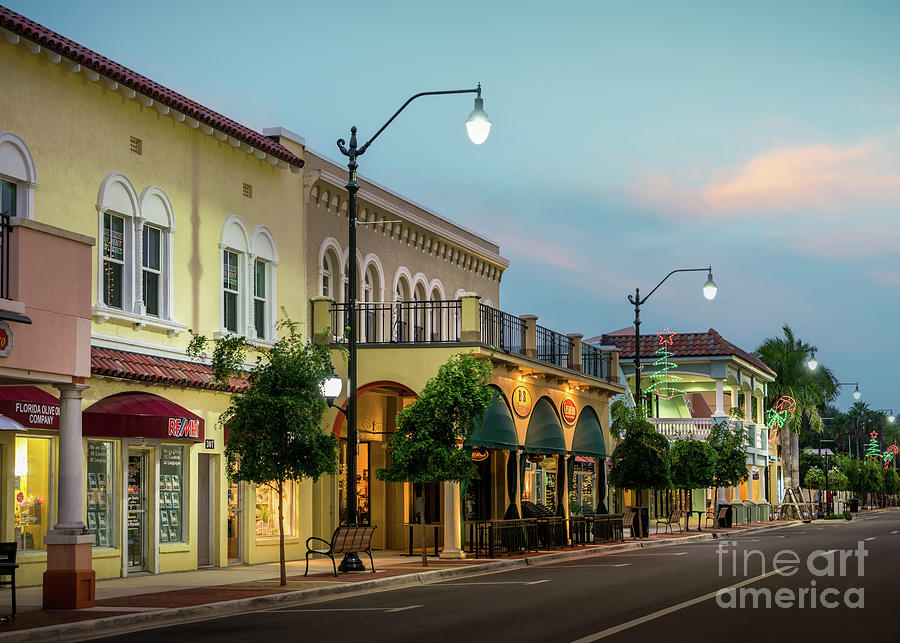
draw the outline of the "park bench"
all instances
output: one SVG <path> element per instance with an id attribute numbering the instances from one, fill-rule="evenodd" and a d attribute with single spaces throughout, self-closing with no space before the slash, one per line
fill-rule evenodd
<path id="1" fill-rule="evenodd" d="M 658 534 L 658 528 L 660 524 L 664 525 L 668 533 L 672 533 L 672 526 L 675 525 L 679 526 L 679 529 L 683 531 L 683 529 L 680 522 L 683 517 L 683 509 L 673 509 L 668 516 L 662 517 L 656 519 L 656 530 Z"/>
<path id="2" fill-rule="evenodd" d="M 327 556 L 332 560 L 335 576 L 337 576 L 337 569 L 335 561 L 335 555 L 353 552 L 363 552 L 369 555 L 373 573 L 375 573 L 374 562 L 372 557 L 371 544 L 372 536 L 376 526 L 339 526 L 334 532 L 330 542 L 324 539 L 316 537 L 307 538 L 306 545 L 307 549 L 306 556 L 306 569 L 304 576 L 308 574 L 309 555 L 314 554 Z M 313 541 L 319 541 L 327 545 L 327 549 L 314 548 L 309 545 Z"/>
<path id="3" fill-rule="evenodd" d="M 720 505 L 714 514 L 711 506 L 706 515 L 706 522 L 712 522 L 714 528 L 720 527 L 724 526 L 727 516 L 727 505 Z"/>
<path id="4" fill-rule="evenodd" d="M 637 540 L 638 537 L 634 523 L 636 513 L 632 510 L 626 509 L 622 515 L 622 528 L 623 540 L 624 538 L 624 531 L 626 528 L 630 529 L 631 536 Z"/>

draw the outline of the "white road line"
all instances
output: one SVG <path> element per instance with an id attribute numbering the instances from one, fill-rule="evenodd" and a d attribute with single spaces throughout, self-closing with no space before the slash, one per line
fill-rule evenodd
<path id="1" fill-rule="evenodd" d="M 527 582 L 528 581 L 499 581 L 487 582 L 489 581 L 481 582 L 458 582 L 454 583 L 448 582 L 444 582 L 434 583 L 435 586 L 468 586 L 491 585 L 532 585 L 546 582 L 550 582 L 550 579 L 543 579 L 543 580 Z"/>
<path id="2" fill-rule="evenodd" d="M 792 569 L 790 566 L 774 569 L 767 573 L 745 580 L 740 583 L 723 587 L 718 590 L 709 593 L 632 620 L 573 641 L 573 643 L 590 643 L 605 638 L 647 622 L 716 597 L 719 591 L 738 588 L 755 582 L 785 570 Z"/>
<path id="3" fill-rule="evenodd" d="M 550 579 L 545 579 L 541 580 L 523 583 L 526 585 L 533 585 L 540 584 L 548 582 L 550 582 Z"/>
<path id="4" fill-rule="evenodd" d="M 363 611 L 379 611 L 387 613 L 398 612 L 423 607 L 423 605 L 411 605 L 397 608 L 378 607 L 358 608 L 330 608 L 308 609 L 287 609 L 265 610 L 270 613 L 293 613 L 316 612 L 340 612 Z"/>
<path id="5" fill-rule="evenodd" d="M 612 567 L 619 567 L 630 566 L 630 563 L 623 563 L 619 564 L 597 564 L 593 565 L 589 564 L 561 565 L 555 565 L 544 567 L 544 569 L 555 569 L 578 568 Z"/>
<path id="6" fill-rule="evenodd" d="M 875 537 L 870 537 L 865 539 L 866 541 L 870 541 L 875 539 Z"/>
<path id="7" fill-rule="evenodd" d="M 626 555 L 649 556 L 679 556 L 686 555 L 690 552 L 683 552 L 661 553 L 651 553 L 638 551 L 636 552 L 629 552 L 625 554 L 617 554 L 620 555 Z M 609 554 L 612 555 L 617 555 L 615 554 Z"/>
<path id="8" fill-rule="evenodd" d="M 892 536 L 894 534 L 900 533 L 900 532 L 897 531 L 899 530 L 895 530 L 891 532 Z"/>

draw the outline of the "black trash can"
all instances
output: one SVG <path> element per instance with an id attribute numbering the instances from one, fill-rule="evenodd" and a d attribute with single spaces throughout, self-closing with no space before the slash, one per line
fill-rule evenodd
<path id="1" fill-rule="evenodd" d="M 720 528 L 731 528 L 733 524 L 733 519 L 732 506 L 726 503 L 722 503 L 717 505 L 717 516 L 718 514 L 718 509 L 722 507 L 726 509 L 724 517 L 719 519 L 719 523 L 717 526 Z"/>
<path id="2" fill-rule="evenodd" d="M 857 498 L 853 498 L 850 502 L 850 512 L 854 513 L 859 511 L 859 502 Z"/>

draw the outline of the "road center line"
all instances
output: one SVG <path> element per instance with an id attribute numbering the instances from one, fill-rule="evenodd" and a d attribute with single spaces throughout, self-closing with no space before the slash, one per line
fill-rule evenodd
<path id="1" fill-rule="evenodd" d="M 899 532 L 896 530 L 895 530 L 891 532 L 892 536 L 894 534 L 900 533 L 900 532 Z"/>
<path id="2" fill-rule="evenodd" d="M 875 539 L 875 537 L 870 537 L 865 539 L 866 541 L 870 541 Z"/>
<path id="3" fill-rule="evenodd" d="M 308 609 L 285 609 L 265 610 L 270 613 L 293 613 L 316 612 L 340 612 L 363 611 L 378 611 L 387 613 L 398 612 L 423 607 L 423 605 L 411 605 L 397 608 L 377 607 L 355 608 L 330 608 Z"/>
<path id="4" fill-rule="evenodd" d="M 661 617 L 716 597 L 721 590 L 735 589 L 750 584 L 785 570 L 795 569 L 791 567 L 783 567 L 745 580 L 737 584 L 724 586 L 718 590 L 709 593 L 632 620 L 573 641 L 573 643 L 591 643 Z"/>

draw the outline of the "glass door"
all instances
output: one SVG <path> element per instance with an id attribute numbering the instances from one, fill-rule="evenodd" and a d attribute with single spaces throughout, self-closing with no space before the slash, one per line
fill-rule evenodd
<path id="1" fill-rule="evenodd" d="M 128 457 L 127 498 L 128 509 L 127 524 L 127 558 L 129 571 L 142 571 L 146 569 L 147 523 L 148 518 L 147 505 L 147 473 L 148 459 L 145 451 L 131 450 Z"/>
<path id="2" fill-rule="evenodd" d="M 230 481 L 228 489 L 227 543 L 229 564 L 239 564 L 242 560 L 242 543 L 241 534 L 242 530 L 243 496 L 241 483 Z"/>

